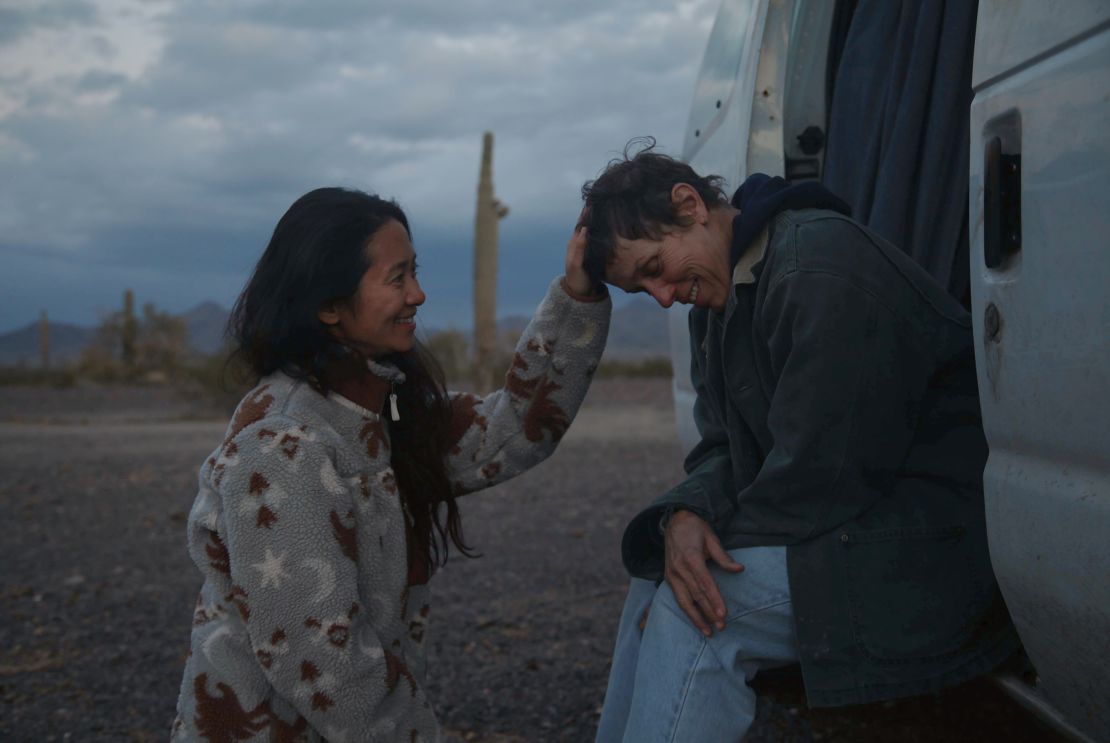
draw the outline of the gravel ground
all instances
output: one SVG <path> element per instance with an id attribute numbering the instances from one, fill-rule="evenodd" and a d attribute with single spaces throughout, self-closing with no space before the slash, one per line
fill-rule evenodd
<path id="1" fill-rule="evenodd" d="M 208 420 L 197 403 L 157 390 L 0 390 L 0 521 L 6 525 L 0 558 L 0 741 L 164 741 L 172 719 L 199 577 L 184 551 L 184 522 L 194 494 L 197 466 L 221 437 L 224 421 Z M 619 536 L 629 516 L 680 476 L 681 452 L 674 438 L 668 383 L 662 380 L 600 380 L 557 454 L 520 478 L 463 502 L 464 522 L 469 540 L 485 554 L 477 560 L 455 559 L 436 577 L 430 665 L 430 695 L 453 741 L 590 741 L 595 728 L 626 581 L 618 553 Z M 975 683 L 935 696 L 839 710 L 808 710 L 796 676 L 761 689 L 759 715 L 747 741 L 1033 742 L 1053 739 L 1034 721 L 985 683 Z"/>

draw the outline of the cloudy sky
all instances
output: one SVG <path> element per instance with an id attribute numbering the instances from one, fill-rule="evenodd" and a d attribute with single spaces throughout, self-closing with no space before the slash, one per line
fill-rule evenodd
<path id="1" fill-rule="evenodd" d="M 499 314 L 529 313 L 561 265 L 564 247 L 580 204 L 579 188 L 635 135 L 654 135 L 667 153 L 678 154 L 698 67 L 716 8 L 716 0 L 237 0 L 0 0 L 0 333 L 28 324 L 45 308 L 54 320 L 92 324 L 131 287 L 139 300 L 178 312 L 209 299 L 230 306 L 282 213 L 297 196 L 319 185 L 349 185 L 396 198 L 409 213 L 428 297 L 424 324 L 463 327 L 470 323 L 470 253 L 482 131 L 495 131 L 495 189 L 512 212 L 502 223 Z"/>

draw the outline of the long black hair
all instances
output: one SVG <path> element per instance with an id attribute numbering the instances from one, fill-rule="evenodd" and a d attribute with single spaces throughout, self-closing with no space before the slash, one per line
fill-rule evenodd
<path id="1" fill-rule="evenodd" d="M 401 224 L 412 239 L 408 219 L 395 202 L 355 190 L 331 187 L 316 189 L 297 199 L 280 219 L 266 248 L 229 318 L 228 333 L 235 343 L 234 355 L 244 362 L 258 380 L 277 371 L 307 382 L 322 395 L 328 393 L 327 366 L 352 351 L 341 346 L 318 318 L 318 311 L 328 303 L 349 300 L 356 292 L 361 278 L 370 265 L 368 244 L 375 233 L 391 219 Z M 451 410 L 441 366 L 418 341 L 410 351 L 392 354 L 380 360 L 393 362 L 406 376 L 406 382 L 395 389 L 405 414 L 400 421 L 388 421 L 391 443 L 391 462 L 399 489 L 413 523 L 411 547 L 429 568 L 446 562 L 449 539 L 463 555 L 473 555 L 463 539 L 461 520 L 446 468 L 446 456 L 450 443 Z M 446 519 L 441 519 L 441 505 L 445 505 Z"/>

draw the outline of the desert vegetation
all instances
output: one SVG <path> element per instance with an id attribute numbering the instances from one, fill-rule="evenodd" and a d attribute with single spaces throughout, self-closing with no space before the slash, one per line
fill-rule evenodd
<path id="1" fill-rule="evenodd" d="M 198 397 L 221 409 L 230 409 L 252 383 L 246 370 L 232 354 L 229 344 L 207 353 L 198 350 L 191 341 L 185 320 L 148 302 L 138 308 L 133 292 L 126 290 L 120 308 L 103 316 L 79 356 L 61 362 L 51 350 L 52 327 L 44 311 L 37 325 L 38 362 L 0 366 L 0 386 L 65 388 L 77 386 L 145 386 L 173 388 L 190 397 Z M 450 387 L 474 390 L 480 384 L 475 366 L 472 336 L 454 328 L 423 333 L 422 340 L 442 366 Z M 670 360 L 663 356 L 633 357 L 608 353 L 597 371 L 598 378 L 631 377 L 636 378 L 669 377 L 672 372 Z M 519 330 L 501 329 L 490 359 L 494 380 L 509 366 Z"/>

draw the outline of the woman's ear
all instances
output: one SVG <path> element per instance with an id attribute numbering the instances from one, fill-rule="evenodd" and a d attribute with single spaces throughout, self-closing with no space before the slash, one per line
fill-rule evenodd
<path id="1" fill-rule="evenodd" d="M 694 224 L 704 224 L 708 222 L 708 209 L 696 188 L 686 183 L 677 183 L 672 187 L 671 196 L 672 204 L 675 210 L 674 215 L 687 226 Z"/>
<path id="2" fill-rule="evenodd" d="M 317 312 L 317 316 L 320 321 L 326 325 L 330 326 L 334 326 L 338 325 L 340 318 L 336 303 L 332 301 L 323 305 Z"/>

